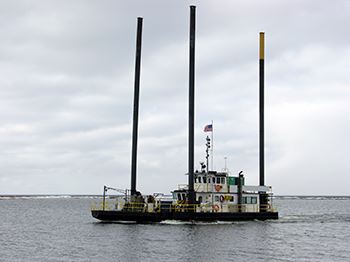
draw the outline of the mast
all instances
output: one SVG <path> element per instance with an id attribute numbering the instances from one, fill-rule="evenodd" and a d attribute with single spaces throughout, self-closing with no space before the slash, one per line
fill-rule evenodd
<path id="1" fill-rule="evenodd" d="M 142 33 L 142 26 L 143 18 L 138 16 L 137 21 L 137 29 L 136 52 L 135 69 L 134 90 L 134 94 L 133 117 L 133 122 L 132 145 L 132 149 L 131 172 L 131 195 L 135 195 L 137 191 L 136 190 L 136 182 L 137 160 L 137 151 L 138 129 L 138 123 L 139 101 L 140 75 L 141 55 Z"/>
<path id="2" fill-rule="evenodd" d="M 265 182 L 265 168 L 264 149 L 264 32 L 260 32 L 260 38 L 259 59 L 259 177 L 260 175 L 259 184 L 260 186 L 264 186 Z"/>
<path id="3" fill-rule="evenodd" d="M 195 16 L 196 6 L 190 6 L 190 36 L 189 59 L 189 135 L 188 140 L 189 138 L 188 145 L 189 149 L 188 156 L 188 203 L 193 205 L 195 201 L 194 182 L 194 111 L 195 77 Z"/>

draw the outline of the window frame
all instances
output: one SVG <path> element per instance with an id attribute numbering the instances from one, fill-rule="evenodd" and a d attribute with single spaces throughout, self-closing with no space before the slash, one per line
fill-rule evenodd
<path id="1" fill-rule="evenodd" d="M 221 184 L 225 184 L 225 177 L 221 177 L 221 178 L 220 181 L 221 179 Z"/>

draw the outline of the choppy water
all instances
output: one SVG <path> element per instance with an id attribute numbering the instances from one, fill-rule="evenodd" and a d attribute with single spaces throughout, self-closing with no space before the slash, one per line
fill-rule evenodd
<path id="1" fill-rule="evenodd" d="M 194 224 L 175 222 L 167 222 L 147 225 L 135 224 L 100 223 L 93 219 L 90 214 L 90 205 L 92 200 L 88 198 L 33 198 L 29 197 L 13 198 L 0 198 L 0 261 L 148 261 L 350 261 L 350 198 L 344 197 L 339 198 L 315 197 L 303 198 L 297 197 L 279 198 L 275 200 L 275 205 L 279 207 L 280 217 L 278 221 L 262 221 L 209 224 L 205 223 Z"/>

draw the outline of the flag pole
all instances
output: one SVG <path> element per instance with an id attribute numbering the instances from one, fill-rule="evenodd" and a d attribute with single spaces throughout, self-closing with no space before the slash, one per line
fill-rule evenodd
<path id="1" fill-rule="evenodd" d="M 212 127 L 211 138 L 211 166 L 212 170 L 214 170 L 213 161 L 213 145 L 214 147 L 213 138 L 214 137 L 213 134 L 214 129 L 213 124 L 213 119 L 211 122 Z"/>

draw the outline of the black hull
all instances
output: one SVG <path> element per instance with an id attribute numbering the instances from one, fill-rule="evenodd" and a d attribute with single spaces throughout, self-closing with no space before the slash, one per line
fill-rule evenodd
<path id="1" fill-rule="evenodd" d="M 160 222 L 166 220 L 193 221 L 213 222 L 218 221 L 240 221 L 259 220 L 278 219 L 278 212 L 241 212 L 243 213 L 236 212 L 232 213 L 228 212 L 199 213 L 181 212 L 167 212 L 151 213 L 139 212 L 117 211 L 112 211 L 92 210 L 92 216 L 97 219 L 105 222 L 124 221 L 142 223 L 149 223 Z"/>

